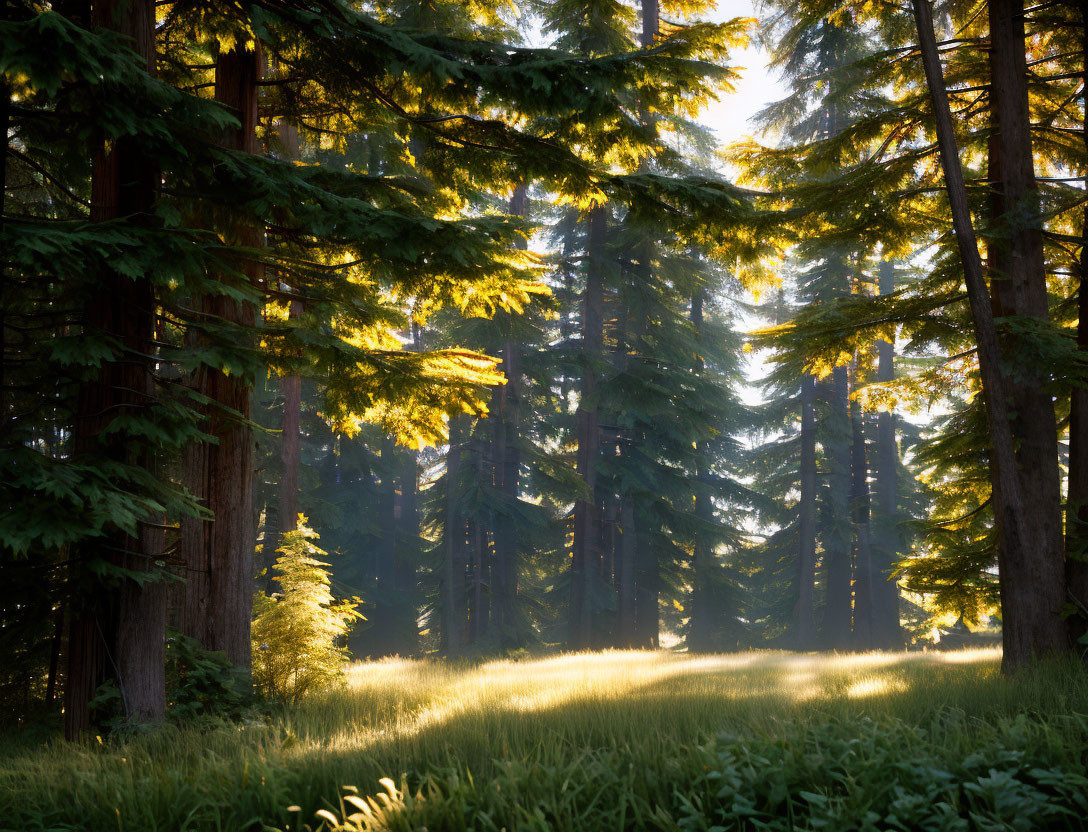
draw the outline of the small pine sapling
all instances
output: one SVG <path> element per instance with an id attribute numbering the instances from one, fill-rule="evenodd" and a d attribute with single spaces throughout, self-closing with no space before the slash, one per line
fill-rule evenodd
<path id="1" fill-rule="evenodd" d="M 318 538 L 317 533 L 306 525 L 306 518 L 300 514 L 297 529 L 285 534 L 273 570 L 282 591 L 271 595 L 260 592 L 255 596 L 253 629 L 253 674 L 255 687 L 266 697 L 294 704 L 309 692 L 327 687 L 338 679 L 350 655 L 341 643 L 354 622 L 363 616 L 358 612 L 359 598 L 336 601 L 331 591 L 328 564 L 318 558 L 328 555 L 312 542 Z"/>

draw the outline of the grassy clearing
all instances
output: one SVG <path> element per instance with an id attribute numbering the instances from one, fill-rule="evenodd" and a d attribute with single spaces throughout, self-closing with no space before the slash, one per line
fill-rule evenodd
<path id="1" fill-rule="evenodd" d="M 610 652 L 480 664 L 393 660 L 353 665 L 344 688 L 314 697 L 265 725 L 221 726 L 205 731 L 168 729 L 135 739 L 75 749 L 58 743 L 10 754 L 0 764 L 0 829 L 220 830 L 316 828 L 323 824 L 350 829 L 815 829 L 1082 829 L 1088 821 L 1088 676 L 1079 666 L 1053 665 L 1012 681 L 1000 678 L 996 651 L 952 653 L 813 656 L 761 652 L 716 656 L 637 652 Z"/>

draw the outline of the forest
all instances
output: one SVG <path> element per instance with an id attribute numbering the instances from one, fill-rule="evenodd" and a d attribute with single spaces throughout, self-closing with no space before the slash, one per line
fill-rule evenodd
<path id="1" fill-rule="evenodd" d="M 7 142 L 0 178 L 0 739 L 0 830 L 1088 830 L 1088 299 L 1080 280 L 1088 271 L 1088 4 L 1077 0 L 5 0 L 0 18 L 0 120 Z"/>

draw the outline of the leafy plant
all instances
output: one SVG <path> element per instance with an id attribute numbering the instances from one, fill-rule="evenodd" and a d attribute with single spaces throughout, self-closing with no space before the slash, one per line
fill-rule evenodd
<path id="1" fill-rule="evenodd" d="M 243 670 L 232 665 L 222 651 L 210 651 L 203 649 L 195 639 L 173 631 L 167 638 L 166 653 L 167 717 L 173 721 L 182 722 L 205 717 L 215 717 L 234 720 L 241 718 L 254 709 L 256 701 L 251 684 Z"/>

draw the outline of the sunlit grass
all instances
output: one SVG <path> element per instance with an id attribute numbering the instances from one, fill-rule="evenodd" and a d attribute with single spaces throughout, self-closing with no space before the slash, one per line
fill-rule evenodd
<path id="1" fill-rule="evenodd" d="M 22 817 L 23 828 L 199 829 L 287 828 L 292 804 L 316 827 L 315 809 L 336 807 L 344 785 L 357 786 L 362 795 L 387 792 L 378 782 L 385 776 L 414 788 L 432 776 L 453 794 L 452 782 L 501 783 L 524 791 L 522 820 L 504 819 L 507 828 L 548 828 L 558 816 L 585 824 L 606 806 L 581 790 L 623 774 L 625 784 L 614 785 L 616 799 L 629 802 L 615 828 L 674 828 L 664 821 L 633 820 L 629 811 L 659 811 L 711 766 L 708 748 L 719 734 L 785 743 L 822 726 L 905 724 L 922 728 L 945 753 L 968 755 L 981 736 L 995 736 L 1018 718 L 1040 727 L 1030 741 L 1058 748 L 1067 739 L 1047 726 L 1053 717 L 1088 713 L 1087 677 L 1079 667 L 1059 664 L 1013 680 L 1000 677 L 998 651 L 980 650 L 957 653 L 876 653 L 838 656 L 760 652 L 699 656 L 665 652 L 615 651 L 476 663 L 394 659 L 352 665 L 341 688 L 308 698 L 298 709 L 274 717 L 268 725 L 224 726 L 208 731 L 168 729 L 132 740 L 72 750 L 59 742 L 41 749 L 27 749 L 0 762 L 0 821 Z M 542 822 L 524 802 L 551 806 Z"/>

